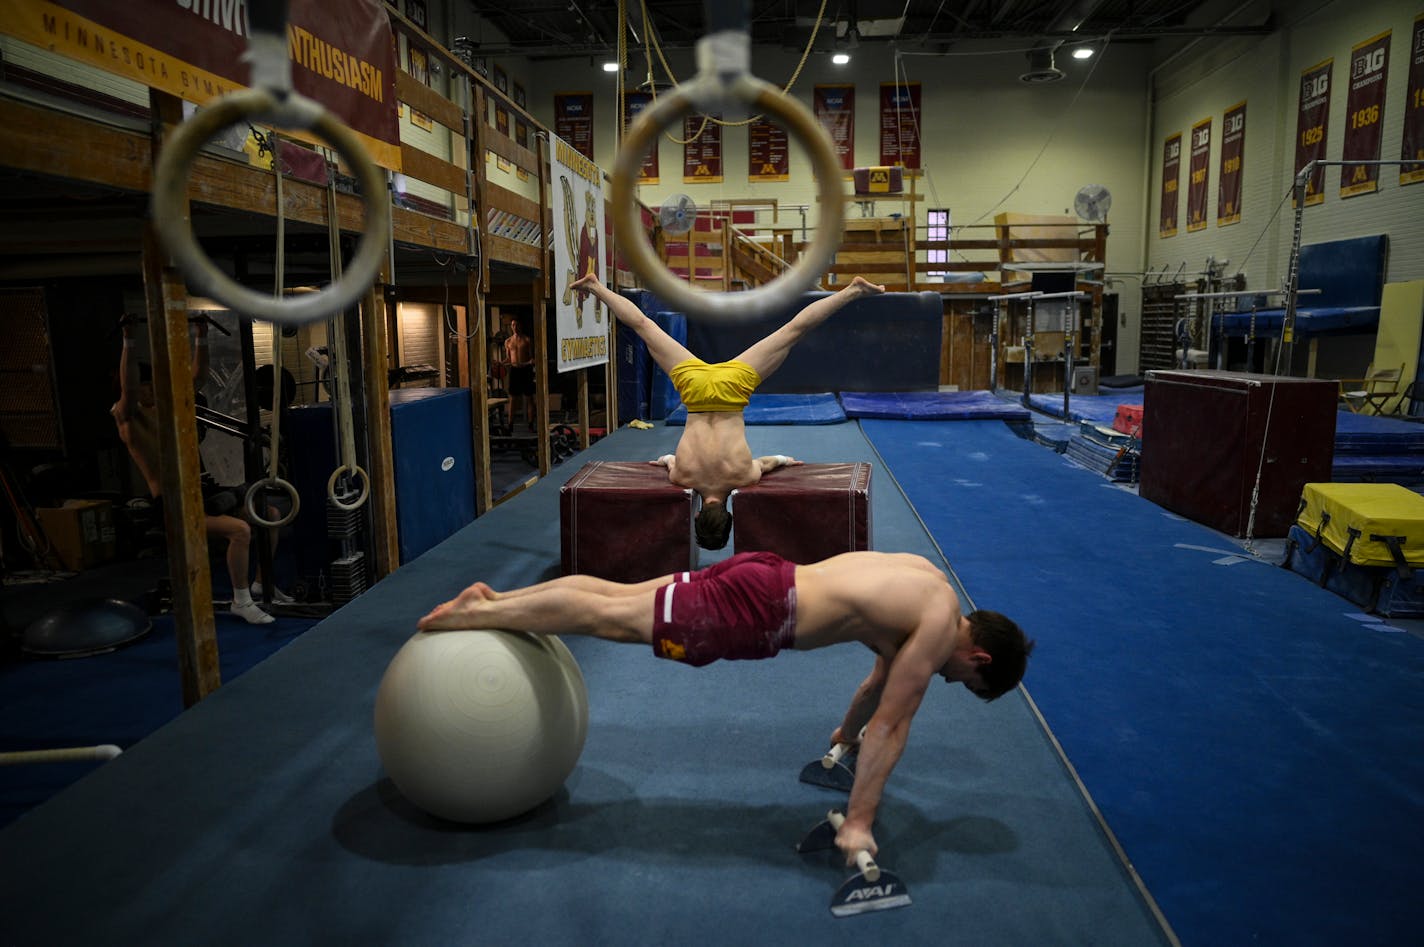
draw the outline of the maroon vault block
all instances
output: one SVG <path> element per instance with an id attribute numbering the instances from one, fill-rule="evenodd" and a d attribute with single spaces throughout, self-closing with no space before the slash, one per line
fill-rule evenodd
<path id="1" fill-rule="evenodd" d="M 1139 495 L 1167 509 L 1232 536 L 1245 536 L 1250 523 L 1253 537 L 1285 537 L 1295 520 L 1304 483 L 1331 481 L 1338 388 L 1334 381 L 1222 371 L 1151 371 L 1145 383 Z M 1250 509 L 1259 469 L 1260 489 L 1253 523 Z"/>
<path id="2" fill-rule="evenodd" d="M 770 551 L 799 564 L 815 562 L 840 553 L 871 548 L 870 482 L 871 463 L 858 462 L 813 464 L 779 468 L 764 475 L 759 483 L 735 491 L 732 501 L 734 546 L 737 552 Z"/>
<path id="3" fill-rule="evenodd" d="M 581 573 L 619 582 L 636 582 L 675 572 L 697 568 L 691 521 L 696 512 L 694 492 L 670 483 L 666 467 L 645 462 L 588 462 L 560 488 L 562 573 Z"/>

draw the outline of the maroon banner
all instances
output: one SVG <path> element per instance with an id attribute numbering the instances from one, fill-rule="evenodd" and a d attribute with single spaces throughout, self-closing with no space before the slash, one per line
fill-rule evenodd
<path id="1" fill-rule="evenodd" d="M 251 30 L 244 3 L 192 3 L 176 5 L 169 0 L 60 0 L 1 5 L 0 22 L 10 35 L 198 104 L 252 83 L 245 55 Z M 355 0 L 337 5 L 315 0 L 291 0 L 286 34 L 294 90 L 320 103 L 374 146 L 372 156 L 387 167 L 398 167 L 400 134 L 395 84 L 396 59 L 389 18 L 381 0 Z"/>
<path id="2" fill-rule="evenodd" d="M 1378 161 L 1380 157 L 1391 31 L 1386 31 L 1353 47 L 1350 62 L 1350 83 L 1347 96 L 1347 117 L 1344 129 L 1342 161 Z M 1345 164 L 1340 168 L 1341 198 L 1372 192 L 1378 190 L 1379 164 Z"/>
<path id="3" fill-rule="evenodd" d="M 1414 21 L 1409 51 L 1409 70 L 1400 159 L 1415 162 L 1401 166 L 1400 181 L 1402 185 L 1424 181 L 1424 14 L 1420 14 Z"/>
<path id="4" fill-rule="evenodd" d="M 624 96 L 623 109 L 623 128 L 628 129 L 644 109 L 652 105 L 653 95 L 648 92 L 626 92 Z M 639 172 L 638 184 L 656 184 L 660 182 L 659 159 L 659 152 L 662 135 L 657 135 L 649 153 L 645 156 Z"/>
<path id="5" fill-rule="evenodd" d="M 1176 235 L 1178 228 L 1179 198 L 1179 180 L 1181 160 L 1181 134 L 1177 133 L 1167 138 L 1164 144 L 1159 224 L 1159 237 L 1168 238 Z"/>
<path id="6" fill-rule="evenodd" d="M 722 126 L 709 117 L 696 115 L 685 117 L 683 125 L 684 159 L 683 182 L 688 183 L 721 183 L 723 179 Z"/>
<path id="7" fill-rule="evenodd" d="M 1208 117 L 1192 125 L 1189 158 L 1189 181 L 1187 195 L 1187 232 L 1203 231 L 1207 226 L 1208 186 L 1208 173 L 1211 142 L 1212 119 Z"/>
<path id="8" fill-rule="evenodd" d="M 588 159 L 593 160 L 594 141 L 593 129 L 594 103 L 592 93 L 559 93 L 554 96 L 554 133 Z"/>
<path id="9" fill-rule="evenodd" d="M 818 121 L 829 135 L 842 169 L 849 171 L 854 169 L 855 132 L 855 87 L 851 85 L 816 85 L 813 94 L 814 112 Z"/>
<path id="10" fill-rule="evenodd" d="M 780 126 L 759 119 L 750 125 L 748 134 L 749 152 L 748 163 L 749 171 L 748 180 L 755 182 L 783 182 L 789 180 L 789 153 L 787 132 Z"/>
<path id="11" fill-rule="evenodd" d="M 920 142 L 919 133 L 921 93 L 920 82 L 903 83 L 880 83 L 880 164 L 888 166 L 899 165 L 908 169 L 920 169 Z"/>
<path id="12" fill-rule="evenodd" d="M 1295 163 L 1293 173 L 1298 174 L 1311 160 L 1324 160 L 1326 155 L 1331 79 L 1333 63 L 1333 57 L 1303 71 L 1300 79 Z M 1324 167 L 1317 165 L 1306 184 L 1304 204 L 1308 206 L 1322 203 L 1324 199 L 1323 187 Z"/>
<path id="13" fill-rule="evenodd" d="M 1246 102 L 1242 101 L 1226 110 L 1223 116 L 1222 142 L 1218 182 L 1218 228 L 1240 223 L 1243 173 L 1244 141 L 1246 122 Z"/>

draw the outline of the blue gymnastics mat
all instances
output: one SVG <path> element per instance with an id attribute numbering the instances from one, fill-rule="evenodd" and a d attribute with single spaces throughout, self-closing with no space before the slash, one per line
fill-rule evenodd
<path id="1" fill-rule="evenodd" d="M 1282 568 L 1250 557 L 1221 534 L 1177 517 L 993 423 L 862 421 L 860 425 L 942 549 L 976 607 L 1003 608 L 1038 641 L 1024 684 L 1183 944 L 1402 944 L 1416 941 L 1424 922 L 1424 863 L 1414 854 L 1424 842 L 1424 688 L 1424 642 Z"/>
<path id="2" fill-rule="evenodd" d="M 1336 451 L 1357 454 L 1399 454 L 1424 452 L 1424 424 L 1392 418 L 1342 411 L 1337 414 L 1335 442 Z"/>
<path id="3" fill-rule="evenodd" d="M 1028 421 L 1032 414 L 1021 406 L 1008 402 L 988 391 L 963 391 L 955 392 L 921 391 L 917 392 L 841 392 L 840 401 L 847 417 L 913 420 L 993 420 Z"/>
<path id="4" fill-rule="evenodd" d="M 1088 421 L 1096 424 L 1111 425 L 1119 405 L 1126 404 L 1139 406 L 1143 404 L 1142 389 L 1133 389 L 1122 393 L 1091 395 L 1071 395 L 1069 401 L 1069 421 Z M 1030 405 L 1033 409 L 1058 418 L 1063 418 L 1063 392 L 1029 394 Z"/>
<path id="5" fill-rule="evenodd" d="M 827 392 L 815 394 L 753 394 L 743 414 L 745 425 L 814 425 L 835 424 L 844 422 L 848 419 L 834 393 Z M 687 411 L 685 405 L 681 404 L 666 416 L 667 425 L 685 425 Z"/>

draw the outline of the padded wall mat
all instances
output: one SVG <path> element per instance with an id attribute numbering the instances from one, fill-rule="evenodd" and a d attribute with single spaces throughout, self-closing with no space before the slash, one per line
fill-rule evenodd
<path id="1" fill-rule="evenodd" d="M 834 393 L 827 392 L 815 394 L 753 394 L 743 414 L 745 425 L 814 425 L 843 423 L 847 417 Z M 685 405 L 680 404 L 666 417 L 666 425 L 685 425 L 687 411 Z"/>
<path id="2" fill-rule="evenodd" d="M 1031 413 L 1021 406 L 1005 400 L 988 391 L 963 391 L 955 392 L 921 391 L 917 392 L 841 392 L 840 401 L 847 417 L 913 420 L 991 420 L 996 419 L 1025 421 L 1031 419 Z"/>

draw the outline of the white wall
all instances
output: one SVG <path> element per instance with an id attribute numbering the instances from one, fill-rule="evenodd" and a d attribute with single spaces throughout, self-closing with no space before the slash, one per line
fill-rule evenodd
<path id="1" fill-rule="evenodd" d="M 1232 261 L 1227 274 L 1243 269 L 1251 289 L 1279 288 L 1286 273 L 1294 221 L 1289 194 L 1293 180 L 1300 71 L 1334 57 L 1326 160 L 1341 160 L 1346 121 L 1350 48 L 1386 30 L 1392 30 L 1380 159 L 1399 159 L 1413 17 L 1424 11 L 1415 0 L 1336 0 L 1278 10 L 1278 30 L 1266 38 L 1234 41 L 1214 49 L 1190 48 L 1159 68 L 1152 77 L 1155 100 L 1148 160 L 1150 169 L 1146 228 L 1149 266 L 1200 270 L 1208 255 Z M 1390 235 L 1388 282 L 1424 278 L 1424 183 L 1400 187 L 1397 167 L 1381 167 L 1378 192 L 1342 199 L 1339 193 L 1340 167 L 1326 168 L 1323 203 L 1303 210 L 1303 244 L 1382 233 Z M 1185 141 L 1193 124 L 1207 116 L 1214 118 L 1209 173 L 1208 227 L 1195 233 L 1185 233 L 1187 157 L 1184 149 L 1180 180 L 1178 235 L 1164 240 L 1157 235 L 1163 143 L 1168 135 L 1181 131 Z M 1222 113 L 1243 98 L 1247 102 L 1242 221 L 1226 228 L 1215 225 Z"/>

